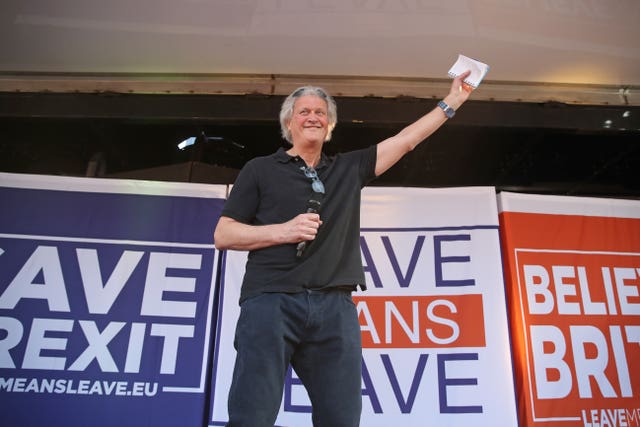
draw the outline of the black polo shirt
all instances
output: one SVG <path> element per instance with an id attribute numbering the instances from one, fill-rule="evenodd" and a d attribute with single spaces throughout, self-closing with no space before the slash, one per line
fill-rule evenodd
<path id="1" fill-rule="evenodd" d="M 375 177 L 376 149 L 374 145 L 368 148 L 328 157 L 323 153 L 316 170 L 325 187 L 325 192 L 320 211 L 320 216 L 323 222 L 315 239 L 308 244 L 301 258 L 296 257 L 296 244 L 277 245 L 249 252 L 241 293 L 240 301 L 263 292 L 300 292 L 307 288 L 314 289 L 348 285 L 360 285 L 364 290 L 365 284 L 359 241 L 361 188 Z M 241 171 L 223 208 L 222 215 L 247 224 L 260 225 L 283 223 L 306 211 L 309 198 L 312 194 L 311 181 L 300 168 L 306 165 L 302 158 L 289 156 L 282 148 L 274 154 L 250 160 Z"/>

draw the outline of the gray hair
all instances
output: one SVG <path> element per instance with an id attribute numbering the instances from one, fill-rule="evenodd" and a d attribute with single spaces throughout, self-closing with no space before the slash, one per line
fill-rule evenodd
<path id="1" fill-rule="evenodd" d="M 283 102 L 281 108 L 279 117 L 282 137 L 292 144 L 292 137 L 288 125 L 292 118 L 294 105 L 297 99 L 303 96 L 311 95 L 316 96 L 326 101 L 327 107 L 328 130 L 325 141 L 329 141 L 331 138 L 332 132 L 336 125 L 337 121 L 337 107 L 333 98 L 323 89 L 319 87 L 309 86 L 303 86 L 292 92 Z"/>

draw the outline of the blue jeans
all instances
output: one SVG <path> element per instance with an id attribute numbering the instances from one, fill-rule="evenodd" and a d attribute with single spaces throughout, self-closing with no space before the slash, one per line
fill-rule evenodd
<path id="1" fill-rule="evenodd" d="M 313 425 L 317 427 L 355 427 L 359 425 L 362 404 L 361 393 L 361 334 L 355 306 L 349 290 L 309 291 L 299 293 L 267 293 L 248 299 L 242 303 L 234 343 L 237 353 L 228 405 L 230 427 L 274 427 L 282 397 L 285 377 L 290 363 L 306 389 L 311 400 Z"/>

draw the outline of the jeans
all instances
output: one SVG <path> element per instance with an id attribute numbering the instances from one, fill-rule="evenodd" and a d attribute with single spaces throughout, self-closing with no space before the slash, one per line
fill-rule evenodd
<path id="1" fill-rule="evenodd" d="M 359 425 L 362 404 L 361 393 L 361 334 L 355 306 L 349 290 L 308 291 L 298 293 L 267 293 L 248 299 L 242 303 L 234 343 L 237 354 L 228 405 L 230 427 L 274 427 L 282 397 L 285 377 L 290 363 L 308 392 L 312 406 L 312 418 L 314 427 L 355 427 Z"/>

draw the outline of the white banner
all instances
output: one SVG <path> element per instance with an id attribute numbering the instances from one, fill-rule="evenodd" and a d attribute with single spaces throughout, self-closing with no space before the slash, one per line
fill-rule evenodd
<path id="1" fill-rule="evenodd" d="M 363 193 L 361 224 L 361 248 L 368 290 L 354 293 L 363 337 L 363 371 L 362 379 L 363 411 L 361 425 L 369 427 L 394 425 L 411 426 L 516 426 L 517 422 L 499 241 L 498 220 L 494 189 L 482 187 L 451 189 L 368 188 Z M 227 252 L 223 267 L 217 342 L 213 369 L 211 426 L 222 426 L 227 419 L 226 400 L 234 363 L 233 335 L 239 310 L 238 301 L 246 253 Z M 287 378 L 277 426 L 311 426 L 310 404 L 304 388 L 293 374 Z"/>

